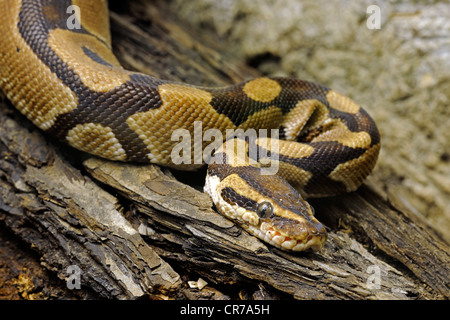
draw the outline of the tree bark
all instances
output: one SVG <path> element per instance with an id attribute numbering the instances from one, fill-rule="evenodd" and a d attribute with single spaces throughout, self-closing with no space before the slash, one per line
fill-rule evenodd
<path id="1" fill-rule="evenodd" d="M 69 266 L 77 266 L 81 272 L 81 287 L 76 294 L 82 298 L 97 297 L 127 299 L 145 298 L 198 298 L 221 299 L 231 298 L 362 299 L 448 299 L 450 295 L 450 259 L 449 248 L 427 223 L 411 213 L 388 187 L 368 181 L 358 191 L 336 197 L 311 200 L 319 219 L 325 223 L 329 232 L 328 242 L 320 253 L 289 253 L 268 246 L 216 212 L 209 197 L 200 190 L 204 177 L 201 173 L 182 173 L 152 165 L 124 164 L 91 157 L 56 142 L 35 128 L 5 101 L 0 109 L 0 221 L 15 235 L 39 254 L 42 265 L 56 274 L 59 278 L 72 281 Z M 204 85 L 220 85 L 234 83 L 259 74 L 255 71 L 232 61 L 233 57 L 221 57 L 219 44 L 188 32 L 166 10 L 163 3 L 147 4 L 137 0 L 119 14 L 111 12 L 111 22 L 114 51 L 124 66 L 162 78 Z M 209 283 L 204 289 L 191 289 L 186 280 L 196 280 L 200 277 Z"/>

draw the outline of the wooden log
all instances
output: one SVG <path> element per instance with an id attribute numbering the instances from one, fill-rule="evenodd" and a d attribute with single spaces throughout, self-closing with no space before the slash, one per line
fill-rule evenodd
<path id="1" fill-rule="evenodd" d="M 113 298 L 138 298 L 155 290 L 165 292 L 175 289 L 180 285 L 179 276 L 146 243 L 118 210 L 119 206 L 117 199 L 94 183 L 88 176 L 84 175 L 54 151 L 53 147 L 47 145 L 43 136 L 34 128 L 31 132 L 3 113 L 0 122 L 1 182 L 0 192 L 1 196 L 0 207 L 1 219 L 12 231 L 38 251 L 45 266 L 56 273 L 62 280 L 70 278 L 70 266 L 74 266 L 81 271 L 80 284 L 104 297 Z"/>
<path id="2" fill-rule="evenodd" d="M 18 237 L 31 245 L 40 255 L 42 264 L 63 279 L 68 279 L 67 268 L 76 264 L 82 271 L 80 297 L 85 298 L 92 296 L 127 299 L 148 296 L 154 298 L 228 298 L 365 299 L 442 299 L 450 297 L 448 274 L 450 263 L 449 248 L 429 226 L 400 205 L 392 192 L 384 192 L 375 184 L 367 183 L 356 192 L 336 197 L 312 201 L 320 220 L 328 226 L 329 238 L 321 253 L 289 253 L 268 246 L 216 212 L 209 198 L 201 191 L 202 173 L 181 173 L 151 165 L 122 164 L 91 157 L 53 141 L 41 133 L 8 105 L 3 104 L 0 110 L 0 220 Z M 217 54 L 218 45 L 193 36 L 173 19 L 162 3 L 152 4 L 136 1 L 131 3 L 131 9 L 111 14 L 114 51 L 124 66 L 167 79 L 207 85 L 233 83 L 255 76 L 256 72 L 241 65 L 227 62 L 233 59 Z M 195 276 L 204 279 L 208 284 L 203 290 L 189 289 L 187 282 Z"/>

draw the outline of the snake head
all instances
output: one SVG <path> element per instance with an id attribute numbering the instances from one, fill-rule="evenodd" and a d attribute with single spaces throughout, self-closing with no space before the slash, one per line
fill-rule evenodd
<path id="1" fill-rule="evenodd" d="M 218 211 L 239 224 L 249 232 L 266 242 L 281 249 L 293 251 L 303 251 L 307 250 L 318 251 L 323 247 L 327 237 L 324 226 L 316 219 L 312 208 L 293 187 L 280 177 L 275 175 L 259 175 L 259 168 L 247 166 L 243 167 L 230 167 L 217 170 L 216 166 L 209 166 L 206 181 L 205 190 L 211 197 Z"/>

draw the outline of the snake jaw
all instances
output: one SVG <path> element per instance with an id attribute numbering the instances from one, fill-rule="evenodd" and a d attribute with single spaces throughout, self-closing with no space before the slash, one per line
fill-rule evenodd
<path id="1" fill-rule="evenodd" d="M 323 226 L 319 223 L 321 227 L 319 231 L 315 230 L 313 231 L 306 229 L 307 231 L 303 232 L 301 236 L 297 236 L 294 238 L 289 237 L 287 234 L 283 234 L 280 230 L 275 227 L 273 223 L 265 221 L 261 223 L 260 228 L 257 234 L 258 237 L 268 243 L 272 244 L 272 245 L 284 250 L 295 251 L 303 251 L 310 250 L 315 252 L 321 250 L 327 238 L 327 235 Z"/>

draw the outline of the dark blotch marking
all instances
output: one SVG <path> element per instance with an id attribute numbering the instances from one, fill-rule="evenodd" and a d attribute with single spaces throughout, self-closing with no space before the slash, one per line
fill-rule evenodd
<path id="1" fill-rule="evenodd" d="M 365 110 L 361 108 L 359 113 L 355 115 L 356 118 L 359 125 L 359 131 L 364 131 L 368 132 L 371 137 L 371 146 L 377 145 L 380 141 L 380 134 L 378 129 L 374 121 L 370 116 Z"/>
<path id="2" fill-rule="evenodd" d="M 91 59 L 96 62 L 103 65 L 111 67 L 113 67 L 112 65 L 104 60 L 98 55 L 87 47 L 83 46 L 82 48 L 84 53 Z"/>
<path id="3" fill-rule="evenodd" d="M 79 104 L 75 110 L 58 116 L 54 124 L 47 132 L 62 141 L 66 142 L 66 136 L 68 131 L 78 124 L 95 123 L 110 127 L 126 152 L 128 161 L 145 162 L 150 162 L 146 156 L 148 152 L 147 147 L 133 130 L 129 128 L 125 121 L 127 117 L 137 112 L 142 112 L 162 106 L 156 87 L 164 81 L 141 74 L 131 75 L 129 81 L 116 88 L 105 93 L 95 92 L 84 85 L 75 71 L 70 68 L 48 45 L 48 34 L 50 29 L 57 28 L 67 29 L 66 20 L 69 15 L 66 11 L 71 2 L 67 0 L 55 1 L 46 0 L 42 1 L 30 0 L 23 0 L 18 25 L 20 34 L 36 55 L 56 74 L 58 78 L 76 94 Z M 108 64 L 96 54 L 87 48 L 83 48 L 84 52 L 95 61 L 104 64 Z M 70 31 L 81 33 L 89 33 L 82 28 Z"/>
<path id="4" fill-rule="evenodd" d="M 138 162 L 147 162 L 149 161 L 146 155 L 148 151 L 147 147 L 133 130 L 130 129 L 126 121 L 129 116 L 139 112 L 143 112 L 160 107 L 162 103 L 157 92 L 157 86 L 159 81 L 155 82 L 151 85 L 143 85 L 143 80 L 139 76 L 139 82 L 130 81 L 125 83 L 111 91 L 104 93 L 94 92 L 87 88 L 80 87 L 76 90 L 80 103 L 76 109 L 68 113 L 59 116 L 54 125 L 49 131 L 60 137 L 65 137 L 70 129 L 78 124 L 87 123 L 95 123 L 110 127 L 126 152 L 128 160 Z M 148 77 L 149 82 L 155 78 Z"/>
<path id="5" fill-rule="evenodd" d="M 338 165 L 359 157 L 366 152 L 366 149 L 360 148 L 351 148 L 343 145 L 335 141 L 328 141 L 324 142 L 319 142 L 307 143 L 316 149 L 314 151 L 310 156 L 299 159 L 290 157 L 285 155 L 279 155 L 280 160 L 312 173 L 313 174 L 304 189 L 307 194 L 333 194 L 346 191 L 346 186 L 341 182 L 332 180 L 328 176 Z"/>
<path id="6" fill-rule="evenodd" d="M 37 1 L 29 0 L 23 0 L 22 11 L 27 7 L 31 8 L 29 5 L 30 2 L 35 2 L 35 7 L 41 6 L 41 11 L 44 18 L 48 25 L 46 25 L 49 30 L 57 28 L 63 29 L 67 29 L 67 20 L 72 14 L 66 13 L 68 7 L 72 5 L 72 0 L 60 0 L 56 1 L 48 0 Z M 37 15 L 34 16 L 37 17 Z"/>
<path id="7" fill-rule="evenodd" d="M 239 194 L 233 188 L 229 187 L 225 187 L 221 192 L 221 195 L 224 200 L 228 203 L 233 205 L 237 205 L 248 210 L 255 211 L 256 213 L 256 209 L 258 204 L 257 202 Z"/>
<path id="8" fill-rule="evenodd" d="M 328 106 L 326 98 L 326 94 L 329 90 L 327 87 L 303 80 L 290 78 L 269 78 L 276 81 L 281 85 L 281 92 L 273 101 L 267 102 L 262 102 L 256 101 L 248 97 L 243 90 L 243 88 L 247 82 L 240 83 L 226 88 L 214 88 L 208 90 L 213 93 L 213 98 L 210 104 L 218 113 L 226 115 L 237 127 L 249 118 L 248 117 L 259 111 L 263 110 L 275 105 L 281 109 L 284 115 L 294 108 L 299 101 L 307 99 L 316 99 Z"/>
<path id="9" fill-rule="evenodd" d="M 378 144 L 380 141 L 380 135 L 377 127 L 374 121 L 370 116 L 364 109 L 360 108 L 359 112 L 355 114 L 346 113 L 329 107 L 330 113 L 330 117 L 334 119 L 341 119 L 346 125 L 350 131 L 355 132 L 368 132 L 371 137 L 371 146 Z"/>

